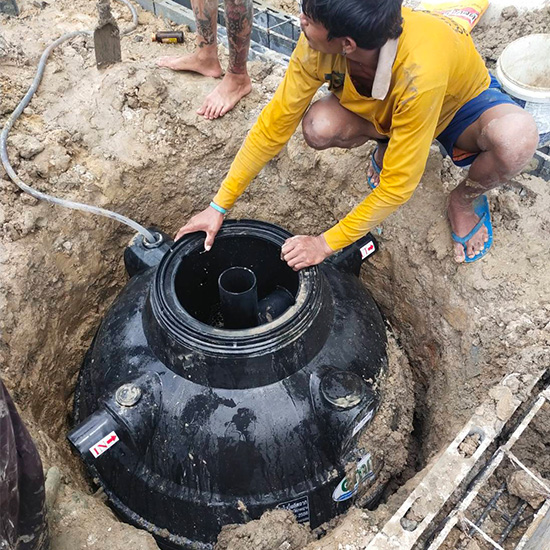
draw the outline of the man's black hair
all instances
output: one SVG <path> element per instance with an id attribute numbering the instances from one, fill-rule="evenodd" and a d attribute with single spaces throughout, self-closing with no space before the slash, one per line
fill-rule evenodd
<path id="1" fill-rule="evenodd" d="M 302 12 L 315 22 L 323 25 L 328 31 L 328 40 L 347 36 L 353 39 L 359 48 L 368 49 L 377 49 L 384 45 L 387 40 L 398 38 L 402 31 L 402 21 L 401 10 L 402 0 L 302 0 Z"/>

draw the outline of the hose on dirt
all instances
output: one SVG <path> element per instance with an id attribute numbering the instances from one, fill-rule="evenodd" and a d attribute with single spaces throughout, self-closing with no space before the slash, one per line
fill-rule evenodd
<path id="1" fill-rule="evenodd" d="M 10 130 L 24 110 L 28 106 L 42 79 L 46 64 L 50 53 L 59 45 L 78 36 L 91 36 L 93 32 L 84 30 L 66 33 L 50 44 L 41 55 L 36 74 L 26 94 L 6 122 L 0 136 L 0 158 L 8 176 L 21 190 L 40 200 L 65 207 L 107 217 L 127 225 L 142 235 L 146 243 L 153 244 L 160 240 L 155 235 L 138 223 L 127 217 L 112 211 L 98 207 L 59 198 L 36 190 L 22 181 L 13 168 L 9 160 L 7 150 L 7 141 Z M 132 6 L 128 0 L 118 0 L 130 9 L 132 16 L 132 24 L 126 29 L 122 31 L 121 36 L 131 33 L 138 26 L 138 18 L 136 9 Z"/>

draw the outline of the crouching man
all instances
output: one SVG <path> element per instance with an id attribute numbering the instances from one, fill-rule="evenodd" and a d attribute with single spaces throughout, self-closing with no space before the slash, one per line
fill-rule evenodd
<path id="1" fill-rule="evenodd" d="M 180 229 L 176 238 L 193 231 L 206 231 L 205 249 L 210 248 L 227 212 L 266 163 L 276 155 L 290 138 L 301 120 L 305 141 L 315 149 L 358 147 L 371 139 L 378 142 L 366 172 L 368 185 L 373 191 L 337 224 L 317 236 L 300 235 L 288 239 L 282 247 L 283 259 L 295 270 L 318 264 L 334 252 L 356 241 L 408 200 L 420 182 L 433 139 L 440 142 L 458 166 L 469 166 L 468 176 L 450 193 L 448 211 L 456 262 L 472 262 L 482 257 L 492 245 L 492 226 L 485 192 L 502 184 L 518 173 L 534 154 L 538 141 L 538 132 L 533 118 L 503 93 L 488 72 L 469 35 L 451 19 L 402 7 L 401 0 L 304 0 L 300 17 L 302 32 L 283 80 L 272 99 L 263 110 L 233 162 L 228 174 L 210 205 Z M 314 94 L 325 81 L 331 93 L 310 106 Z"/>

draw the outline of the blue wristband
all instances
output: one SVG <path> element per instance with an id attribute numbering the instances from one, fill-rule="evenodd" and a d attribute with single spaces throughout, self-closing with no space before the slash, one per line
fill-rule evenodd
<path id="1" fill-rule="evenodd" d="M 225 208 L 219 206 L 212 201 L 210 204 L 210 208 L 211 207 L 220 213 L 224 215 L 228 212 L 227 211 Z"/>

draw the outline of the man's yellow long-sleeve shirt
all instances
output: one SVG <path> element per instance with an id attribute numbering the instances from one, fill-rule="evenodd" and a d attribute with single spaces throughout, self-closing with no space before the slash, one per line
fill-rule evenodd
<path id="1" fill-rule="evenodd" d="M 424 12 L 416 12 L 403 7 L 403 32 L 397 41 L 390 41 L 381 49 L 371 98 L 360 95 L 351 81 L 346 59 L 343 55 L 325 54 L 312 49 L 302 34 L 294 51 L 284 78 L 273 97 L 261 113 L 235 158 L 229 172 L 214 199 L 217 205 L 229 209 L 267 162 L 277 154 L 291 137 L 319 87 L 326 82 L 343 107 L 371 122 L 378 132 L 391 138 L 384 157 L 379 186 L 337 224 L 323 234 L 331 249 L 337 250 L 357 240 L 409 199 L 420 181 L 433 139 L 445 129 L 461 106 L 489 87 L 490 78 L 488 72 L 469 35 L 449 19 Z"/>

